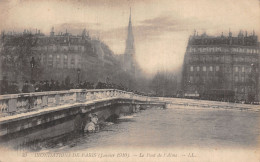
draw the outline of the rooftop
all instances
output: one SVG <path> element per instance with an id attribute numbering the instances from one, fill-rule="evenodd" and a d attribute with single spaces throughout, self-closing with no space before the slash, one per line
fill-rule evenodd
<path id="1" fill-rule="evenodd" d="M 258 38 L 254 31 L 249 36 L 246 31 L 245 34 L 241 30 L 237 36 L 232 36 L 232 34 L 230 31 L 228 36 L 223 35 L 223 31 L 222 34 L 219 36 L 210 36 L 205 33 L 198 35 L 198 32 L 194 31 L 194 35 L 190 36 L 189 41 L 189 45 L 227 45 L 231 45 L 250 46 L 257 46 L 259 45 Z"/>

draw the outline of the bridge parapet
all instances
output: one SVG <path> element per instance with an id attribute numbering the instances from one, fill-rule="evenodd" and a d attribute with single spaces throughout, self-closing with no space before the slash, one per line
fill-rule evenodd
<path id="1" fill-rule="evenodd" d="M 112 89 L 96 89 L 92 90 L 80 89 L 70 89 L 72 90 L 60 91 L 50 91 L 44 92 L 26 93 L 3 95 L 0 96 L 0 116 L 6 116 L 14 114 L 27 112 L 32 111 L 39 109 L 43 109 L 49 107 L 53 107 L 62 105 L 79 103 L 84 102 L 102 99 L 109 98 L 123 98 L 143 100 L 149 101 L 148 97 L 139 95 L 133 93 L 120 90 Z"/>

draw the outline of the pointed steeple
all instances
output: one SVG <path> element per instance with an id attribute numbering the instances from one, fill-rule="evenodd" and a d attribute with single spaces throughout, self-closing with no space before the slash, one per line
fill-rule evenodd
<path id="1" fill-rule="evenodd" d="M 124 62 L 125 70 L 130 71 L 134 71 L 135 65 L 135 53 L 134 38 L 132 26 L 131 17 L 131 7 L 130 10 L 129 21 L 128 28 L 128 32 L 126 42 L 126 46 L 124 56 Z"/>
<path id="2" fill-rule="evenodd" d="M 131 23 L 131 6 L 130 8 L 130 14 L 129 19 L 129 23 Z"/>
<path id="3" fill-rule="evenodd" d="M 134 55 L 135 51 L 134 44 L 134 39 L 132 27 L 131 16 L 131 7 L 130 9 L 129 23 L 128 26 L 128 33 L 127 37 L 126 44 L 125 54 Z"/>

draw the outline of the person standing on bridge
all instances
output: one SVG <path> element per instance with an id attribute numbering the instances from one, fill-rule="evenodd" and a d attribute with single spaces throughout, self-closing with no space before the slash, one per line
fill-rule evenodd
<path id="1" fill-rule="evenodd" d="M 29 88 L 28 81 L 25 81 L 25 82 L 22 89 L 22 93 L 29 93 Z"/>

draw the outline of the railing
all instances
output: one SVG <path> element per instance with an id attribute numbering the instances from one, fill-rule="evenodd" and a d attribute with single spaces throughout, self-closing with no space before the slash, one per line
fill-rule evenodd
<path id="1" fill-rule="evenodd" d="M 27 112 L 32 111 L 39 109 L 43 109 L 49 107 L 61 106 L 62 105 L 80 103 L 108 98 L 125 98 L 132 99 L 149 101 L 150 99 L 148 97 L 135 94 L 131 92 L 121 91 L 123 90 L 109 89 L 88 90 L 84 89 L 70 89 L 72 90 L 60 91 L 50 91 L 44 92 L 26 93 L 3 95 L 0 96 L 0 116 L 6 116 L 14 114 Z"/>

